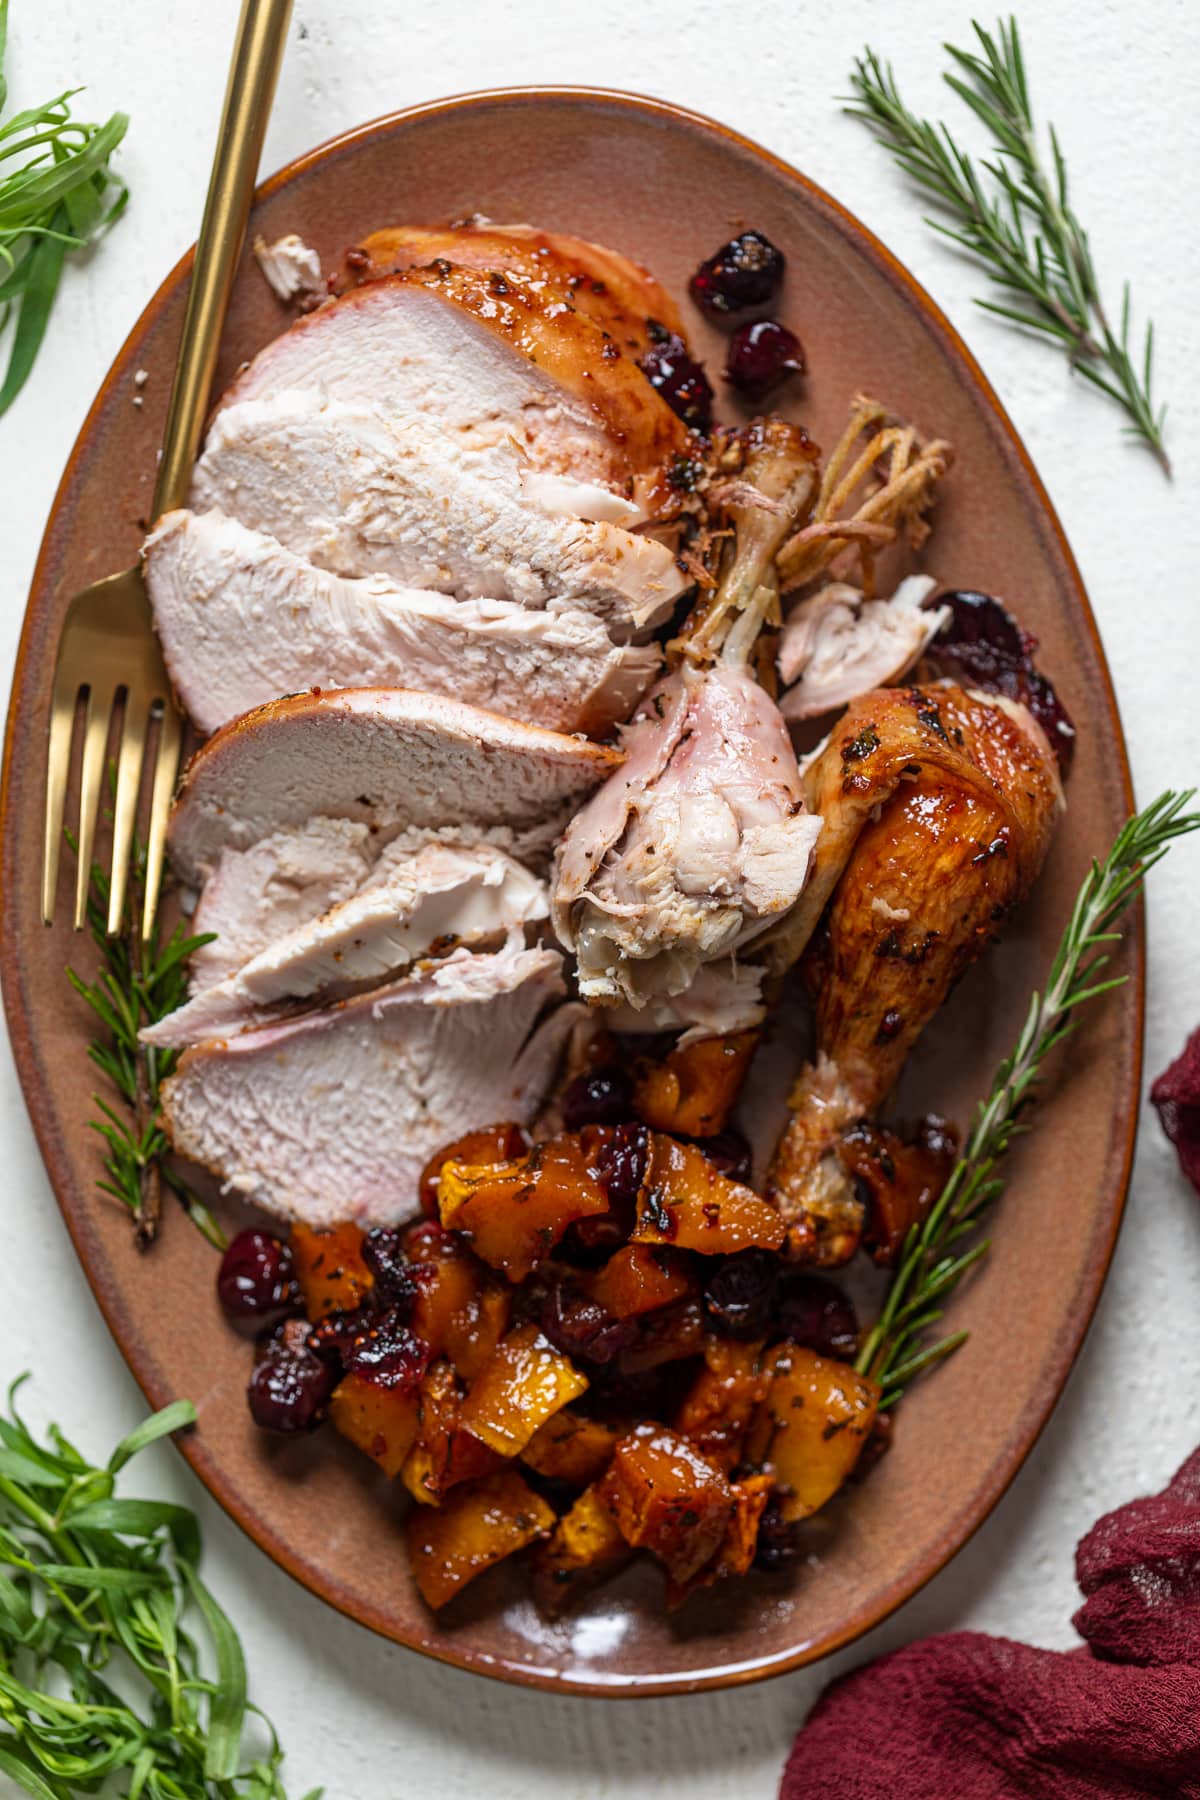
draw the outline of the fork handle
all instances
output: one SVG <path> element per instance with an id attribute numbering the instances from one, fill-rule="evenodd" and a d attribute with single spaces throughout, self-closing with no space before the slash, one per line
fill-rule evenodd
<path id="1" fill-rule="evenodd" d="M 205 208 L 196 250 L 153 503 L 153 519 L 185 503 L 202 430 L 227 306 L 246 231 L 261 151 L 286 37 L 292 0 L 244 0 L 230 72 Z"/>

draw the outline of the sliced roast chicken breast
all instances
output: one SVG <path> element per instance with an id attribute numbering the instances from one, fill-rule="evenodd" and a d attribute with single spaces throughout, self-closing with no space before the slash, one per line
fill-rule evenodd
<path id="1" fill-rule="evenodd" d="M 579 739 L 529 726 L 445 698 L 403 690 L 363 689 L 287 696 L 233 721 L 205 743 L 186 769 L 169 825 L 168 846 L 175 871 L 185 883 L 198 888 L 215 869 L 224 849 L 244 850 L 278 832 L 301 828 L 316 816 L 362 823 L 383 843 L 415 827 L 508 825 L 518 854 L 533 855 L 550 844 L 573 807 L 621 760 L 620 752 Z"/>
<path id="2" fill-rule="evenodd" d="M 485 1119 L 532 1120 L 580 1008 L 562 1005 L 541 1017 L 563 991 L 560 955 L 552 950 L 509 947 L 493 955 L 463 953 L 368 994 L 293 1019 L 187 1050 L 162 1091 L 163 1122 L 176 1151 L 216 1173 L 228 1189 L 282 1216 L 322 1225 L 348 1219 L 367 1225 L 392 1223 L 411 1213 L 421 1170 L 433 1151 Z"/>
<path id="3" fill-rule="evenodd" d="M 387 415 L 365 402 L 327 399 L 317 387 L 299 387 L 232 405 L 217 415 L 195 473 L 190 503 L 198 511 L 217 509 L 272 536 L 298 555 L 341 576 L 385 575 L 402 585 L 468 598 L 506 599 L 528 607 L 593 611 L 623 633 L 654 625 L 667 614 L 688 581 L 667 545 L 605 520 L 585 520 L 563 501 L 566 476 L 536 472 L 512 437 L 482 448 L 415 413 Z M 591 483 L 578 503 L 585 506 L 598 490 Z"/>
<path id="4" fill-rule="evenodd" d="M 176 690 L 197 727 L 206 733 L 279 694 L 306 688 L 402 687 L 449 696 L 555 730 L 603 735 L 629 714 L 657 670 L 660 658 L 654 646 L 614 645 L 600 620 L 583 611 L 533 612 L 500 600 L 456 601 L 435 593 L 403 589 L 383 575 L 349 579 L 317 568 L 273 539 L 215 511 L 198 514 L 179 510 L 163 517 L 144 546 L 144 566 L 155 622 Z"/>
<path id="5" fill-rule="evenodd" d="M 524 925 L 547 916 L 545 884 L 507 854 L 486 845 L 455 846 L 433 841 L 398 856 L 390 845 L 358 891 L 313 920 L 277 937 L 233 973 L 200 991 L 182 1007 L 141 1034 L 143 1043 L 179 1048 L 264 1023 L 275 1011 L 350 993 L 392 979 L 417 962 L 520 933 Z"/>
<path id="6" fill-rule="evenodd" d="M 222 408 L 300 388 L 313 389 L 332 401 L 371 407 L 388 416 L 425 417 L 476 450 L 513 438 L 535 468 L 602 483 L 621 493 L 654 484 L 665 461 L 687 448 L 688 431 L 631 359 L 622 354 L 610 335 L 555 286 L 528 287 L 518 277 L 441 261 L 356 288 L 297 322 L 262 350 L 222 398 Z"/>
<path id="7" fill-rule="evenodd" d="M 584 607 L 629 631 L 663 618 L 687 582 L 668 545 L 628 529 L 657 512 L 667 493 L 662 470 L 690 442 L 685 428 L 611 336 L 551 283 L 532 289 L 515 278 L 441 262 L 353 290 L 293 325 L 255 358 L 222 399 L 195 474 L 191 504 L 199 511 L 217 507 L 335 574 L 383 574 L 402 584 L 467 599 L 499 598 L 535 608 Z"/>

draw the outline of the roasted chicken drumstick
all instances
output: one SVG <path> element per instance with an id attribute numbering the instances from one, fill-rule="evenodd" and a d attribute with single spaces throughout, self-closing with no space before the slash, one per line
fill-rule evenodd
<path id="1" fill-rule="evenodd" d="M 858 699 L 806 773 L 807 804 L 825 820 L 810 885 L 767 953 L 780 971 L 803 948 L 831 893 L 816 1012 L 816 1059 L 801 1073 L 790 1098 L 792 1114 L 774 1158 L 768 1190 L 790 1224 L 789 1249 L 796 1258 L 827 1266 L 845 1261 L 858 1248 L 864 1209 L 837 1151 L 843 1131 L 875 1110 L 892 1088 L 913 1045 L 960 975 L 994 937 L 1002 921 L 1028 893 L 1043 861 L 1063 801 L 1055 759 L 1042 731 L 1025 708 L 947 685 L 875 691 Z"/>

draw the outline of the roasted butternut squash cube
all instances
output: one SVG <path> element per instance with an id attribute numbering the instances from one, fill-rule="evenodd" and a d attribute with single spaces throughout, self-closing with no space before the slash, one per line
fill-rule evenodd
<path id="1" fill-rule="evenodd" d="M 705 1364 L 685 1396 L 675 1422 L 678 1430 L 696 1444 L 702 1452 L 728 1473 L 742 1458 L 743 1446 L 751 1419 L 767 1394 L 769 1377 L 762 1367 L 763 1345 L 709 1335 L 705 1342 Z"/>
<path id="2" fill-rule="evenodd" d="M 567 1406 L 550 1417 L 534 1434 L 521 1453 L 522 1460 L 538 1474 L 582 1488 L 596 1480 L 608 1465 L 620 1433 L 615 1426 L 584 1416 Z"/>
<path id="3" fill-rule="evenodd" d="M 881 1396 L 879 1385 L 847 1365 L 790 1342 L 777 1347 L 769 1356 L 771 1377 L 762 1415 L 771 1428 L 765 1455 L 773 1465 L 776 1487 L 782 1492 L 780 1511 L 787 1522 L 812 1515 L 834 1495 L 850 1475 L 871 1429 Z"/>
<path id="4" fill-rule="evenodd" d="M 343 1377 L 330 1399 L 329 1414 L 331 1422 L 342 1435 L 375 1460 L 389 1477 L 395 1477 L 400 1471 L 416 1439 L 418 1428 L 419 1394 L 417 1385 L 385 1387 L 354 1370 Z"/>
<path id="5" fill-rule="evenodd" d="M 296 1221 L 292 1226 L 291 1243 L 296 1273 L 308 1317 L 313 1324 L 336 1311 L 352 1311 L 362 1303 L 373 1286 L 373 1277 L 362 1257 L 363 1232 L 355 1224 L 345 1223 L 321 1230 Z"/>
<path id="6" fill-rule="evenodd" d="M 733 1513 L 716 1556 L 685 1583 L 668 1583 L 667 1606 L 674 1609 L 693 1592 L 726 1577 L 744 1575 L 752 1565 L 757 1547 L 758 1531 L 772 1485 L 770 1476 L 756 1475 L 731 1484 L 734 1503 Z"/>
<path id="7" fill-rule="evenodd" d="M 699 1284 L 685 1257 L 666 1246 L 632 1242 L 618 1250 L 585 1285 L 590 1297 L 618 1320 L 634 1317 L 693 1296 L 698 1292 Z"/>
<path id="8" fill-rule="evenodd" d="M 413 1574 L 421 1594 L 431 1609 L 443 1606 L 481 1573 L 550 1531 L 556 1522 L 552 1508 L 536 1494 L 513 1468 L 504 1468 L 469 1486 L 457 1489 L 441 1508 L 414 1507 L 406 1520 L 406 1535 Z"/>
<path id="9" fill-rule="evenodd" d="M 517 1123 L 503 1122 L 466 1133 L 439 1149 L 427 1162 L 420 1178 L 419 1197 L 423 1211 L 431 1218 L 438 1218 L 438 1184 L 443 1165 L 450 1161 L 474 1167 L 508 1163 L 522 1156 L 528 1148 L 528 1137 Z"/>
<path id="10" fill-rule="evenodd" d="M 664 1426 L 649 1424 L 637 1427 L 618 1442 L 610 1467 L 598 1489 L 628 1544 L 647 1549 L 663 1562 L 673 1582 L 685 1583 L 718 1553 L 734 1511 L 734 1495 L 723 1471 L 703 1456 L 688 1439 Z"/>
<path id="11" fill-rule="evenodd" d="M 500 1464 L 496 1454 L 461 1426 L 461 1390 L 450 1362 L 443 1360 L 431 1365 L 422 1382 L 418 1396 L 416 1437 L 401 1469 L 401 1478 L 412 1497 L 423 1505 L 439 1505 L 449 1490 L 460 1483 L 490 1473 Z"/>
<path id="12" fill-rule="evenodd" d="M 734 1034 L 706 1038 L 672 1050 L 661 1062 L 641 1064 L 635 1079 L 634 1106 L 638 1117 L 656 1130 L 692 1137 L 712 1136 L 724 1130 L 738 1097 L 758 1041 L 759 1032 L 750 1030 Z"/>
<path id="13" fill-rule="evenodd" d="M 534 1553 L 532 1582 L 535 1601 L 546 1617 L 557 1617 L 578 1597 L 625 1566 L 633 1552 L 594 1485 L 579 1496 L 570 1510 L 559 1519 L 552 1534 Z"/>
<path id="14" fill-rule="evenodd" d="M 618 1365 L 620 1373 L 628 1377 L 644 1374 L 667 1363 L 684 1360 L 702 1354 L 706 1337 L 704 1309 L 699 1300 L 686 1300 L 640 1320 L 638 1340 L 619 1354 Z"/>
<path id="15" fill-rule="evenodd" d="M 410 1317 L 411 1328 L 429 1347 L 434 1356 L 447 1355 L 459 1374 L 470 1380 L 493 1353 L 506 1328 L 511 1307 L 510 1291 L 496 1284 L 472 1253 L 451 1233 L 430 1234 L 417 1240 L 412 1265 L 414 1296 Z"/>
<path id="16" fill-rule="evenodd" d="M 503 1457 L 518 1456 L 547 1419 L 586 1390 L 589 1381 L 532 1323 L 516 1328 L 505 1337 L 472 1384 L 460 1411 L 460 1424 Z"/>
<path id="17" fill-rule="evenodd" d="M 665 1244 L 710 1255 L 727 1255 L 754 1246 L 779 1250 L 787 1232 L 781 1216 L 751 1189 L 724 1176 L 695 1146 L 683 1144 L 661 1133 L 652 1132 L 645 1177 L 638 1197 L 637 1225 L 630 1241 L 646 1244 Z"/>
<path id="18" fill-rule="evenodd" d="M 522 1280 L 551 1252 L 573 1221 L 609 1211 L 608 1195 L 588 1165 L 577 1137 L 566 1134 L 534 1146 L 527 1156 L 508 1164 L 479 1168 L 458 1161 L 443 1164 L 439 1184 L 439 1207 L 442 1224 L 461 1233 L 484 1262 L 503 1271 L 513 1284 Z"/>

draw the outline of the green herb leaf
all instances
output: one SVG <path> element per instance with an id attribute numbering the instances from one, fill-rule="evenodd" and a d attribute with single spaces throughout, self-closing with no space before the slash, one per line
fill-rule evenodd
<path id="1" fill-rule="evenodd" d="M 1200 813 L 1188 811 L 1196 790 L 1168 791 L 1125 824 L 1103 862 L 1094 863 L 1079 890 L 1042 993 L 1034 994 L 1018 1041 L 995 1075 L 990 1093 L 979 1107 L 974 1129 L 939 1198 L 921 1226 L 913 1228 L 902 1250 L 879 1316 L 863 1344 L 855 1366 L 882 1384 L 884 1406 L 893 1406 L 915 1375 L 958 1348 L 967 1338 L 962 1331 L 929 1346 L 922 1342 L 924 1333 L 941 1315 L 930 1303 L 944 1298 L 988 1250 L 983 1241 L 950 1257 L 947 1252 L 964 1237 L 972 1237 L 1006 1184 L 996 1171 L 1024 1126 L 1025 1113 L 1036 1096 L 1047 1056 L 1073 1029 L 1078 1008 L 1123 982 L 1124 977 L 1097 979 L 1122 936 L 1115 925 L 1143 887 L 1145 877 L 1177 838 L 1200 828 Z"/>
<path id="2" fill-rule="evenodd" d="M 1066 162 L 1053 127 L 1048 131 L 1052 165 L 1048 170 L 1039 147 L 1016 18 L 1009 17 L 990 32 L 975 22 L 976 50 L 944 45 L 953 65 L 945 82 L 994 138 L 995 156 L 980 166 L 993 188 L 947 131 L 909 111 L 901 96 L 893 69 L 868 47 L 854 65 L 849 112 L 865 121 L 917 188 L 934 202 L 940 216 L 926 221 L 975 259 L 996 286 L 1021 300 L 1020 307 L 981 299 L 977 304 L 1022 328 L 1059 340 L 1078 373 L 1120 405 L 1130 420 L 1128 432 L 1151 450 L 1168 476 L 1171 470 L 1163 438 L 1165 408 L 1157 408 L 1152 393 L 1153 329 L 1148 324 L 1139 361 L 1130 352 L 1130 293 L 1126 283 L 1119 331 L 1113 329 L 1106 313 L 1087 235 L 1069 204 Z"/>
<path id="3" fill-rule="evenodd" d="M 6 372 L 0 387 L 0 416 L 9 408 L 27 380 L 43 340 L 67 253 L 82 248 L 119 217 L 128 196 L 123 182 L 111 170 L 111 160 L 129 125 L 126 114 L 116 113 L 103 125 L 81 124 L 70 117 L 71 92 L 41 106 L 26 109 L 0 126 L 0 162 L 8 166 L 0 178 L 0 281 L 1 331 L 11 308 L 16 318 Z M 7 0 L 0 0 L 0 108 L 8 97 L 2 66 L 7 35 Z"/>
<path id="4" fill-rule="evenodd" d="M 38 1441 L 11 1405 L 8 1418 L 0 1417 L 3 1463 L 0 1469 L 0 1775 L 37 1800 L 70 1800 L 77 1794 L 118 1791 L 133 1800 L 287 1800 L 281 1774 L 283 1752 L 268 1720 L 266 1752 L 243 1764 L 240 1747 L 247 1703 L 244 1655 L 233 1625 L 197 1573 L 201 1537 L 195 1516 L 182 1505 L 113 1495 L 114 1476 L 139 1450 L 196 1417 L 187 1401 L 164 1409 L 122 1441 L 104 1467 L 94 1465 L 52 1427 L 47 1442 Z M 198 1615 L 213 1653 L 202 1652 L 190 1626 Z"/>

